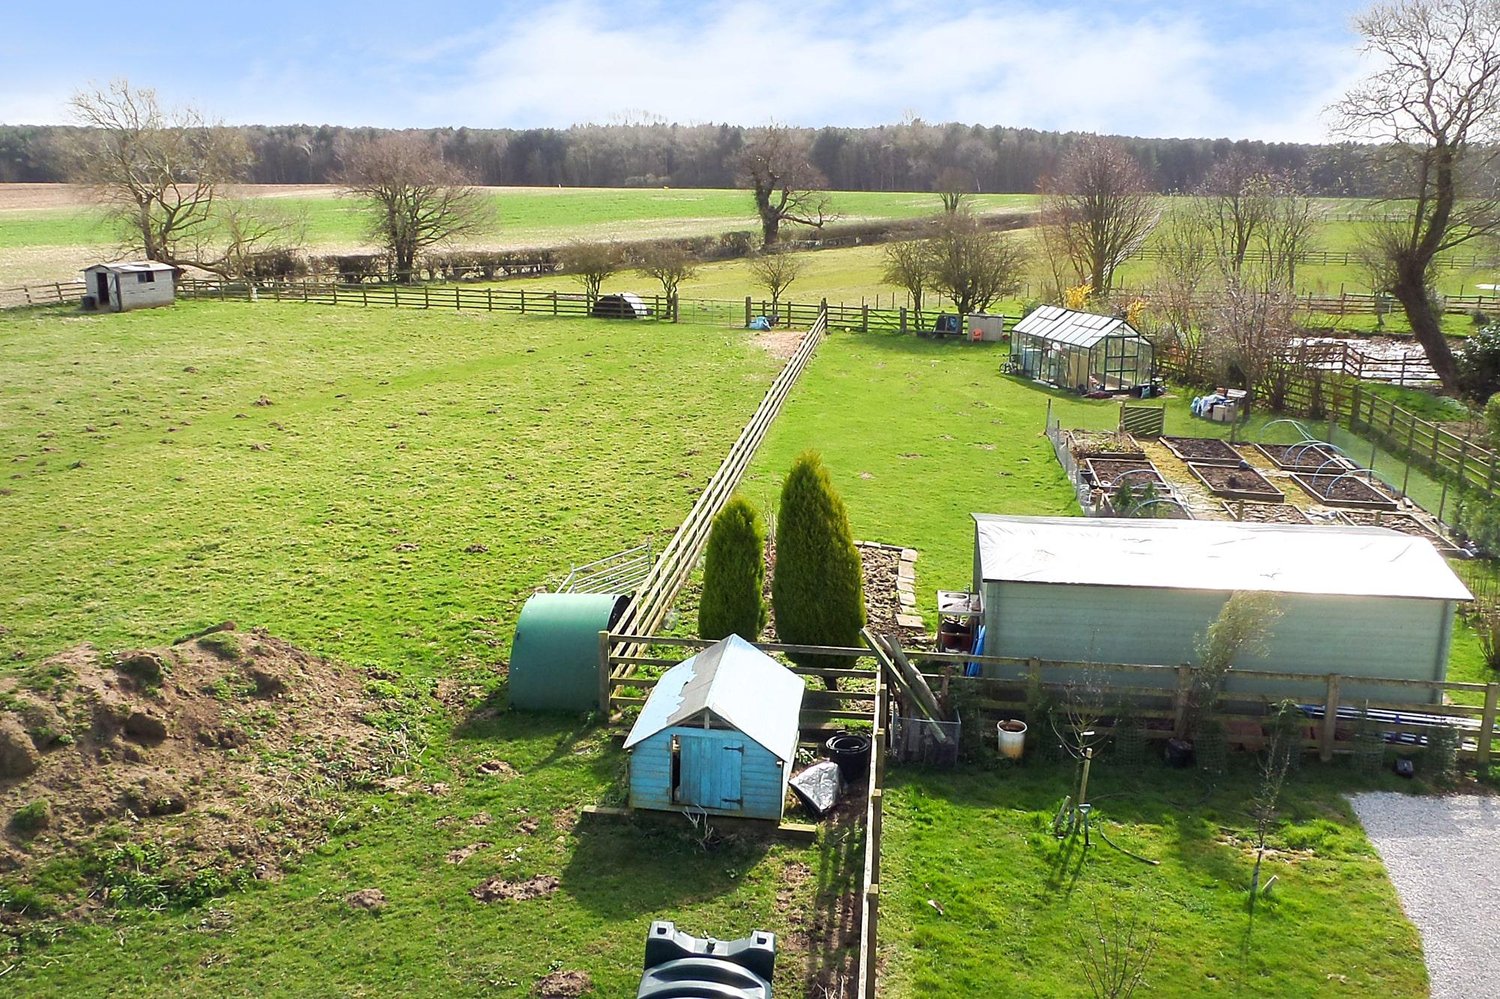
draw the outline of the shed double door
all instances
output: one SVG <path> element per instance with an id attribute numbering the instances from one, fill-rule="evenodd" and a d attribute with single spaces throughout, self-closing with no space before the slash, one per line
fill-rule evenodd
<path id="1" fill-rule="evenodd" d="M 743 740 L 726 741 L 721 737 L 681 734 L 680 738 L 681 768 L 680 803 L 705 808 L 738 810 L 743 804 L 741 781 L 745 746 Z"/>

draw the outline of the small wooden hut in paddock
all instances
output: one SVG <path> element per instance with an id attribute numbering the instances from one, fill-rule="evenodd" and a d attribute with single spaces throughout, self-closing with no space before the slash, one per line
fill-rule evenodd
<path id="1" fill-rule="evenodd" d="M 799 736 L 798 730 L 804 680 L 741 638 L 732 635 L 675 666 L 660 677 L 623 746 L 630 755 L 630 807 L 703 813 L 780 821 Z"/>
<path id="2" fill-rule="evenodd" d="M 85 306 L 105 311 L 125 311 L 147 307 L 174 305 L 176 269 L 173 265 L 154 261 L 97 264 L 84 270 Z"/>

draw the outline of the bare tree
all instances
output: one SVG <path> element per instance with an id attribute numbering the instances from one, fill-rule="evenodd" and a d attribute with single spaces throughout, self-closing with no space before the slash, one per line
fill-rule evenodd
<path id="1" fill-rule="evenodd" d="M 1054 231 L 1080 283 L 1087 283 L 1097 295 L 1106 296 L 1113 284 L 1115 269 L 1141 246 L 1158 221 L 1157 197 L 1151 192 L 1146 175 L 1130 152 L 1117 141 L 1093 135 L 1082 138 L 1063 158 L 1057 176 L 1044 183 L 1040 222 Z"/>
<path id="2" fill-rule="evenodd" d="M 1151 312 L 1155 331 L 1149 331 L 1157 350 L 1172 350 L 1178 354 L 1190 378 L 1199 373 L 1203 340 L 1204 308 L 1211 278 L 1216 277 L 1210 236 L 1201 213 L 1190 203 L 1180 203 L 1166 217 L 1156 232 L 1155 245 L 1160 252 Z"/>
<path id="3" fill-rule="evenodd" d="M 366 200 L 362 210 L 367 219 L 370 238 L 388 252 L 395 280 L 412 281 L 417 257 L 424 249 L 479 234 L 493 221 L 493 211 L 483 192 L 469 185 L 464 172 L 445 162 L 415 133 L 387 133 L 353 146 L 345 153 L 341 180 L 350 195 Z"/>
<path id="4" fill-rule="evenodd" d="M 640 251 L 640 270 L 660 283 L 664 296 L 669 302 L 675 299 L 681 282 L 692 278 L 697 272 L 696 259 L 683 246 L 669 242 L 656 242 L 648 245 Z"/>
<path id="5" fill-rule="evenodd" d="M 297 221 L 230 200 L 228 186 L 244 174 L 250 154 L 242 133 L 210 120 L 195 108 L 162 109 L 154 89 L 132 88 L 126 80 L 116 80 L 107 87 L 76 91 L 70 102 L 74 118 L 85 128 L 70 141 L 67 153 L 72 179 L 89 187 L 119 231 L 125 248 L 155 261 L 231 274 L 239 262 L 254 252 L 299 241 Z"/>
<path id="6" fill-rule="evenodd" d="M 944 212 L 950 214 L 956 213 L 970 201 L 978 186 L 972 171 L 958 167 L 946 167 L 939 172 L 934 182 L 934 189 L 939 193 Z"/>
<path id="7" fill-rule="evenodd" d="M 1117 908 L 1106 915 L 1095 901 L 1092 911 L 1092 925 L 1086 926 L 1076 934 L 1076 949 L 1080 955 L 1084 978 L 1095 999 L 1129 999 L 1143 983 L 1154 956 L 1158 938 L 1157 928 L 1147 921 L 1139 908 L 1128 910 L 1129 915 L 1122 915 Z"/>
<path id="8" fill-rule="evenodd" d="M 923 242 L 911 240 L 887 244 L 884 254 L 884 265 L 881 278 L 884 282 L 901 288 L 910 296 L 912 307 L 918 313 L 922 312 L 924 292 L 931 279 L 931 262 L 927 247 Z"/>
<path id="9" fill-rule="evenodd" d="M 741 173 L 744 185 L 750 189 L 762 227 L 763 247 L 769 250 L 778 242 L 781 223 L 788 222 L 819 228 L 834 218 L 830 210 L 826 178 L 808 159 L 807 143 L 787 126 L 771 125 L 756 131 L 741 155 Z"/>
<path id="10" fill-rule="evenodd" d="M 749 266 L 752 277 L 757 286 L 765 288 L 771 296 L 773 314 L 777 311 L 781 295 L 803 273 L 805 266 L 804 259 L 795 254 L 779 251 L 767 251 L 752 259 Z"/>
<path id="11" fill-rule="evenodd" d="M 559 253 L 559 263 L 563 270 L 570 272 L 583 288 L 586 296 L 590 302 L 598 298 L 603 282 L 623 267 L 624 261 L 622 250 L 617 244 L 605 242 L 588 242 L 576 241 L 571 243 Z"/>
<path id="12" fill-rule="evenodd" d="M 1284 173 L 1272 175 L 1272 196 L 1266 222 L 1261 231 L 1260 244 L 1265 257 L 1265 282 L 1268 287 L 1280 287 L 1295 294 L 1296 267 L 1299 258 L 1315 248 L 1323 225 L 1323 211 L 1307 192 L 1306 185 L 1296 177 Z"/>
<path id="13" fill-rule="evenodd" d="M 1356 19 L 1364 50 L 1379 62 L 1379 68 L 1332 107 L 1339 131 L 1354 139 L 1376 140 L 1392 179 L 1388 210 L 1403 215 L 1402 222 L 1376 227 L 1370 249 L 1388 261 L 1388 290 L 1399 302 L 1445 389 L 1458 391 L 1458 371 L 1430 293 L 1429 268 L 1437 255 L 1460 244 L 1500 232 L 1500 206 L 1489 170 L 1497 152 L 1497 112 L 1500 108 L 1500 6 L 1492 0 L 1396 0 L 1378 4 Z"/>
<path id="14" fill-rule="evenodd" d="M 1205 232 L 1210 236 L 1214 250 L 1224 269 L 1231 274 L 1240 275 L 1251 246 L 1263 237 L 1272 211 L 1272 180 L 1269 169 L 1262 158 L 1237 150 L 1213 166 L 1196 192 L 1194 203 Z"/>
<path id="15" fill-rule="evenodd" d="M 985 228 L 981 222 L 965 211 L 941 217 L 935 234 L 925 242 L 930 271 L 929 286 L 951 297 L 960 316 L 982 311 L 994 301 L 1019 289 L 1026 264 L 1026 254 L 1020 242 Z"/>
<path id="16" fill-rule="evenodd" d="M 1286 362 L 1291 351 L 1293 339 L 1300 333 L 1294 296 L 1281 289 L 1270 289 L 1231 278 L 1221 293 L 1208 319 L 1204 335 L 1204 349 L 1219 365 L 1224 382 L 1240 381 L 1275 412 L 1284 407 L 1288 373 Z"/>

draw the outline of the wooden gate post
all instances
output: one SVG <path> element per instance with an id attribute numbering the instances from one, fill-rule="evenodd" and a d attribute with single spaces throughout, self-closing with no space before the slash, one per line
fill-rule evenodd
<path id="1" fill-rule="evenodd" d="M 1340 677 L 1336 674 L 1329 674 L 1327 678 L 1327 689 L 1324 715 L 1319 740 L 1319 759 L 1325 763 L 1332 759 L 1336 727 L 1340 688 Z"/>
<path id="2" fill-rule="evenodd" d="M 1177 666 L 1177 683 L 1174 707 L 1174 723 L 1173 730 L 1175 738 L 1182 738 L 1186 732 L 1188 702 L 1192 681 L 1192 667 L 1185 663 Z"/>
<path id="3" fill-rule="evenodd" d="M 1491 758 L 1494 726 L 1497 713 L 1497 703 L 1500 703 L 1500 683 L 1490 683 L 1487 687 L 1485 703 L 1477 739 L 1476 760 L 1482 772 L 1487 767 Z"/>

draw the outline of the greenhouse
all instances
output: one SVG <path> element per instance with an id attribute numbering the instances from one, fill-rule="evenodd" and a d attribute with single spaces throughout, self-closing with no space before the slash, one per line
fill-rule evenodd
<path id="1" fill-rule="evenodd" d="M 1149 394 L 1154 374 L 1154 353 L 1150 342 L 1123 319 L 1074 311 L 1054 306 L 1042 306 L 1023 318 L 1014 328 L 1012 367 L 1019 374 L 1084 394 L 1117 393 Z"/>

